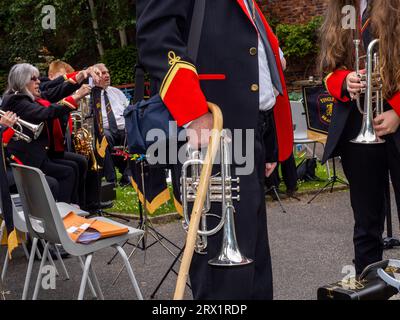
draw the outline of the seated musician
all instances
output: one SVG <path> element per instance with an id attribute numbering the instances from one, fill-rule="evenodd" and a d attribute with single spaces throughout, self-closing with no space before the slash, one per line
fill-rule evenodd
<path id="1" fill-rule="evenodd" d="M 85 184 L 88 167 L 88 159 L 83 155 L 73 152 L 70 145 L 71 137 L 70 137 L 72 121 L 69 114 L 53 120 L 49 125 L 53 134 L 51 135 L 48 155 L 53 162 L 71 167 L 74 171 L 74 174 L 77 178 L 74 185 L 72 197 L 72 202 L 82 207 L 86 207 L 86 195 Z M 76 73 L 70 65 L 62 61 L 55 61 L 50 64 L 48 73 L 49 77 L 44 79 L 44 88 L 48 90 L 56 90 L 60 87 L 64 87 L 64 92 L 69 94 L 69 89 L 65 89 L 64 82 L 68 82 L 81 87 L 81 82 L 89 76 L 96 77 L 97 70 L 92 67 L 87 70 Z M 67 150 L 65 150 L 65 139 L 67 142 Z"/>
<path id="2" fill-rule="evenodd" d="M 116 178 L 115 167 L 117 167 L 122 175 L 120 181 L 120 185 L 125 185 L 129 183 L 129 176 L 130 174 L 126 164 L 121 157 L 111 157 L 114 146 L 121 146 L 125 144 L 126 133 L 125 130 L 125 120 L 123 116 L 125 108 L 129 105 L 129 101 L 123 93 L 122 91 L 117 88 L 110 86 L 111 82 L 109 71 L 104 64 L 98 64 L 94 66 L 102 73 L 99 81 L 95 81 L 95 86 L 102 88 L 101 97 L 101 103 L 102 123 L 105 135 L 108 143 L 108 147 L 104 163 L 104 174 L 107 181 L 116 183 Z"/>
<path id="3" fill-rule="evenodd" d="M 33 139 L 30 143 L 20 140 L 17 141 L 11 140 L 7 146 L 7 149 L 14 161 L 18 162 L 41 169 L 44 174 L 57 180 L 59 187 L 59 193 L 56 200 L 71 203 L 76 177 L 74 171 L 71 167 L 54 162 L 48 155 L 52 133 L 49 129 L 49 124 L 51 120 L 64 116 L 75 110 L 79 101 L 90 92 L 89 86 L 84 85 L 76 92 L 71 96 L 65 98 L 58 103 L 53 103 L 42 98 L 39 88 L 40 83 L 39 76 L 39 71 L 33 66 L 26 63 L 13 65 L 8 77 L 8 87 L 3 98 L 2 107 L 3 111 L 13 111 L 22 119 L 34 124 L 45 122 L 46 127 L 37 139 L 33 138 L 33 134 L 23 127 L 23 132 Z"/>

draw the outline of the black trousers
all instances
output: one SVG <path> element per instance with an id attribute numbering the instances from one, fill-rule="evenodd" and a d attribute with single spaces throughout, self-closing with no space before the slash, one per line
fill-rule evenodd
<path id="1" fill-rule="evenodd" d="M 287 190 L 290 191 L 294 191 L 297 186 L 297 174 L 295 161 L 293 153 L 287 160 L 280 163 L 282 175 L 283 180 Z M 269 189 L 273 186 L 278 187 L 280 183 L 279 170 L 279 166 L 274 170 L 274 171 L 269 178 L 266 178 L 266 185 Z"/>
<path id="2" fill-rule="evenodd" d="M 52 158 L 53 162 L 59 164 L 71 167 L 74 173 L 75 181 L 73 188 L 71 199 L 71 202 L 75 204 L 79 204 L 80 207 L 84 207 L 86 203 L 86 195 L 85 184 L 87 174 L 88 166 L 88 162 L 86 158 L 82 155 L 70 152 L 64 152 L 63 158 Z"/>
<path id="3" fill-rule="evenodd" d="M 400 165 L 399 167 L 400 161 L 400 153 L 394 142 L 387 144 L 388 163 L 391 180 L 394 191 L 395 197 L 398 216 L 399 222 L 400 220 Z M 389 137 L 385 139 L 388 140 L 393 139 L 392 137 Z"/>
<path id="4" fill-rule="evenodd" d="M 217 267 L 208 265 L 208 260 L 217 256 L 221 249 L 223 231 L 219 231 L 216 235 L 208 237 L 207 255 L 194 254 L 190 271 L 190 277 L 194 299 L 219 300 L 225 299 L 238 300 L 269 300 L 273 298 L 272 269 L 268 238 L 266 208 L 264 193 L 265 159 L 263 138 L 263 133 L 265 129 L 264 120 L 260 118 L 260 124 L 256 131 L 256 137 L 254 154 L 255 168 L 251 174 L 241 176 L 240 189 L 241 201 L 234 201 L 236 212 L 234 216 L 236 234 L 239 247 L 243 255 L 253 260 L 253 263 L 238 267 Z M 221 210 L 221 205 L 212 205 L 212 213 L 220 214 Z M 211 218 L 207 221 L 211 228 L 218 224 L 219 220 Z M 235 177 L 235 169 L 233 165 L 231 174 Z"/>
<path id="5" fill-rule="evenodd" d="M 57 201 L 71 203 L 72 196 L 75 183 L 75 174 L 73 169 L 69 166 L 64 165 L 56 163 L 50 159 L 46 158 L 40 167 L 40 168 L 45 175 L 55 179 L 58 183 L 59 187 L 58 197 Z"/>
<path id="6" fill-rule="evenodd" d="M 46 179 L 53 196 L 56 202 L 59 196 L 59 185 L 56 179 L 48 176 L 45 176 Z M 17 194 L 18 192 L 13 175 L 11 167 L 7 167 L 7 178 L 9 186 L 9 190 L 10 194 Z"/>
<path id="7" fill-rule="evenodd" d="M 108 182 L 116 182 L 116 176 L 115 167 L 117 167 L 120 172 L 123 176 L 122 180 L 123 179 L 128 179 L 129 171 L 128 165 L 126 161 L 122 157 L 114 156 L 112 155 L 114 146 L 123 146 L 125 142 L 126 135 L 125 130 L 118 130 L 117 135 L 112 135 L 108 129 L 104 129 L 104 133 L 106 137 L 108 144 L 104 161 L 104 176 Z"/>
<path id="8" fill-rule="evenodd" d="M 400 171 L 398 159 L 400 155 L 391 136 L 385 137 L 386 143 L 378 145 L 359 145 L 348 142 L 343 144 L 341 152 L 343 168 L 346 176 L 350 184 L 350 196 L 355 220 L 353 242 L 354 240 L 356 273 L 360 274 L 367 265 L 382 260 L 383 249 L 382 242 L 382 234 L 384 230 L 384 226 L 387 202 L 385 195 L 388 184 L 389 168 L 393 171 L 392 176 L 393 183 L 398 186 L 400 177 Z"/>

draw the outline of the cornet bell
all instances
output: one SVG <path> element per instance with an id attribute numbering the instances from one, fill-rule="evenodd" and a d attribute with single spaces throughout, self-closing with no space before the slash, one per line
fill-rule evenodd
<path id="1" fill-rule="evenodd" d="M 227 208 L 227 212 L 226 216 L 224 232 L 223 237 L 223 242 L 221 250 L 218 256 L 208 261 L 209 265 L 225 267 L 230 266 L 238 266 L 250 264 L 254 261 L 246 257 L 239 250 L 234 227 L 234 209 L 232 205 L 231 207 Z"/>
<path id="2" fill-rule="evenodd" d="M 383 112 L 383 96 L 381 86 L 377 90 L 373 85 L 373 79 L 374 75 L 379 74 L 380 66 L 377 54 L 374 55 L 374 50 L 380 41 L 376 39 L 369 44 L 367 52 L 366 81 L 366 90 L 364 104 L 364 110 L 359 110 L 363 115 L 362 127 L 360 132 L 356 138 L 350 141 L 350 142 L 358 144 L 382 144 L 386 141 L 377 136 L 373 123 L 374 114 L 373 101 L 373 95 L 375 94 L 376 109 L 377 116 Z M 356 40 L 355 42 L 356 48 L 356 60 L 358 60 L 358 46 L 360 42 Z M 359 70 L 359 60 L 356 63 L 356 69 Z M 357 100 L 357 104 L 359 104 L 359 100 Z"/>

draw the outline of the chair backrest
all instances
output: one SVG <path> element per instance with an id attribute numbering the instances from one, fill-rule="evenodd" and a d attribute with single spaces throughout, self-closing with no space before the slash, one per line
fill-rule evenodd
<path id="1" fill-rule="evenodd" d="M 13 215 L 13 219 L 14 227 L 21 232 L 27 233 L 28 231 L 23 211 L 21 200 L 19 194 L 15 194 L 11 196 L 12 200 Z"/>
<path id="2" fill-rule="evenodd" d="M 53 243 L 61 243 L 69 238 L 67 234 L 55 201 L 44 175 L 39 169 L 22 165 L 12 164 L 12 168 L 16 184 L 21 200 L 26 223 L 28 230 L 32 237 L 42 238 Z"/>
<path id="3" fill-rule="evenodd" d="M 306 116 L 304 106 L 302 102 L 300 101 L 290 101 L 294 128 L 294 139 L 297 140 L 303 140 L 308 139 L 307 126 Z"/>

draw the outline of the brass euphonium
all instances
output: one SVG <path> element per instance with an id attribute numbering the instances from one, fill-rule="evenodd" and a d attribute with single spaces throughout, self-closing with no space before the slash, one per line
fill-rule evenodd
<path id="1" fill-rule="evenodd" d="M 38 138 L 42 131 L 44 127 L 44 123 L 43 122 L 37 125 L 35 124 L 30 123 L 21 119 L 18 119 L 15 125 L 16 125 L 17 128 L 13 128 L 15 132 L 14 136 L 16 140 L 23 140 L 29 143 L 32 141 L 31 137 L 23 133 L 23 127 L 27 128 L 27 129 L 33 133 L 33 137 L 35 140 Z M 0 116 L 4 116 L 6 112 L 2 110 L 0 110 Z"/>
<path id="2" fill-rule="evenodd" d="M 100 169 L 95 156 L 93 142 L 93 122 L 92 124 L 93 119 L 90 113 L 90 98 L 91 97 L 87 96 L 82 98 L 79 105 L 78 111 L 72 112 L 71 117 L 73 121 L 73 141 L 75 152 L 84 156 L 92 162 L 91 170 L 96 171 Z"/>
<path id="3" fill-rule="evenodd" d="M 365 76 L 359 73 L 360 58 L 359 57 L 359 50 L 360 40 L 354 40 L 356 48 L 356 71 L 362 81 L 366 80 L 366 89 L 361 91 L 361 94 L 365 92 L 364 105 L 363 111 L 360 106 L 360 97 L 357 98 L 357 107 L 363 115 L 362 127 L 360 133 L 355 139 L 351 140 L 352 143 L 363 144 L 380 144 L 386 142 L 382 138 L 378 137 L 373 126 L 373 121 L 374 117 L 383 113 L 383 97 L 380 70 L 380 62 L 378 53 L 374 53 L 375 48 L 379 43 L 379 39 L 375 39 L 368 45 L 366 60 L 366 72 Z"/>
<path id="4" fill-rule="evenodd" d="M 182 170 L 181 185 L 182 202 L 184 214 L 184 228 L 188 233 L 184 252 L 175 292 L 174 299 L 183 299 L 186 281 L 193 253 L 196 251 L 201 254 L 207 247 L 207 237 L 215 234 L 223 228 L 223 240 L 220 252 L 215 258 L 209 260 L 209 264 L 215 266 L 240 266 L 252 263 L 252 260 L 246 257 L 240 252 L 235 233 L 234 214 L 235 210 L 233 204 L 234 200 L 240 201 L 240 187 L 233 184 L 239 184 L 239 178 L 233 179 L 231 175 L 229 141 L 230 139 L 222 128 L 222 113 L 216 105 L 209 103 L 209 109 L 213 114 L 214 124 L 207 152 L 204 159 L 198 151 L 191 153 L 190 159 L 184 163 Z M 220 155 L 221 173 L 211 177 L 212 167 L 219 148 Z M 221 216 L 209 213 L 212 202 L 222 203 L 222 212 Z M 221 218 L 218 224 L 213 230 L 207 230 L 207 218 L 211 216 Z M 190 202 L 194 202 L 190 220 L 188 214 L 188 207 Z M 191 168 L 191 177 L 186 173 Z"/>

